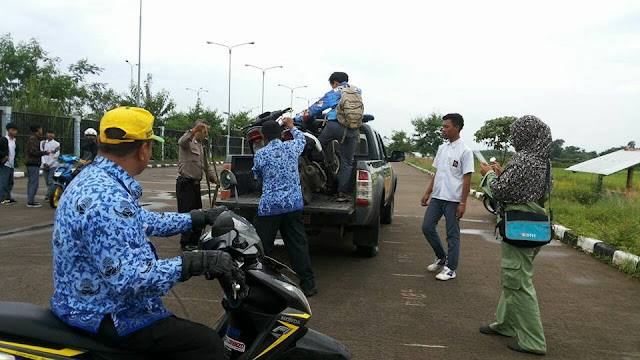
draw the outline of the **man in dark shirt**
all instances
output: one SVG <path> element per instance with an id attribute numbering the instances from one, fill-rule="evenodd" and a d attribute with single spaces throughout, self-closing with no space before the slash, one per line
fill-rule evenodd
<path id="1" fill-rule="evenodd" d="M 33 208 L 42 206 L 41 203 L 35 201 L 35 196 L 37 192 L 39 184 L 39 174 L 41 163 L 41 157 L 50 153 L 49 151 L 40 151 L 40 141 L 39 137 L 42 136 L 42 127 L 38 124 L 34 124 L 30 126 L 32 134 L 28 140 L 26 146 L 25 159 L 25 163 L 27 167 L 28 185 L 28 200 L 27 207 Z"/>
<path id="2" fill-rule="evenodd" d="M 84 133 L 86 141 L 81 148 L 81 152 L 80 156 L 83 161 L 84 159 L 84 165 L 88 165 L 92 163 L 98 152 L 97 137 L 97 133 L 95 129 L 91 128 L 87 128 Z"/>

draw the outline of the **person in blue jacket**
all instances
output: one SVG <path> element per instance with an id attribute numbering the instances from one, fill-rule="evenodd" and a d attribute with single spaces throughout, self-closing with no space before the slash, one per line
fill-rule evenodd
<path id="1" fill-rule="evenodd" d="M 355 150 L 357 142 L 358 132 L 356 129 L 349 129 L 338 122 L 336 107 L 340 103 L 341 95 L 341 87 L 350 86 L 348 83 L 349 79 L 348 75 L 343 72 L 333 72 L 329 78 L 329 82 L 332 90 L 327 93 L 315 103 L 301 113 L 296 116 L 295 122 L 305 121 L 309 118 L 322 113 L 326 109 L 331 109 L 326 118 L 327 122 L 325 127 L 319 136 L 319 140 L 323 149 L 325 149 L 325 157 L 327 165 L 333 165 L 333 158 L 331 154 L 327 154 L 326 150 L 332 141 L 337 140 L 340 144 L 340 166 L 338 174 L 338 195 L 335 201 L 342 202 L 347 202 L 351 201 L 350 191 L 351 185 L 351 176 L 353 168 Z M 356 89 L 357 93 L 361 94 L 361 89 Z"/>
<path id="2" fill-rule="evenodd" d="M 153 141 L 165 141 L 154 135 L 152 128 L 154 118 L 147 110 L 133 107 L 120 107 L 106 113 L 100 122 L 100 142 L 98 155 L 70 184 L 61 200 L 56 212 L 52 239 L 54 292 L 51 301 L 51 309 L 58 318 L 106 345 L 140 354 L 139 358 L 190 359 L 223 359 L 224 355 L 222 340 L 214 330 L 204 325 L 176 317 L 164 307 L 161 299 L 173 286 L 188 279 L 192 276 L 205 274 L 229 284 L 234 282 L 244 286 L 244 275 L 227 252 L 216 251 L 186 252 L 177 257 L 165 259 L 158 258 L 154 245 L 146 236 L 168 237 L 192 228 L 202 228 L 212 224 L 225 207 L 208 210 L 193 210 L 189 213 L 153 212 L 143 209 L 138 201 L 142 194 L 142 187 L 134 178 L 146 168 L 152 153 Z"/>

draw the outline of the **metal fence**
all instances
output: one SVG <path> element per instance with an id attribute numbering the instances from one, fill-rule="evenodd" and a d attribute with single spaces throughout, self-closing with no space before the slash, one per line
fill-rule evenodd
<path id="1" fill-rule="evenodd" d="M 42 126 L 44 132 L 52 129 L 56 134 L 56 139 L 61 145 L 61 154 L 73 154 L 75 142 L 74 125 L 74 118 L 68 117 L 59 117 L 55 116 L 22 112 L 12 112 L 10 121 L 18 126 L 19 134 L 18 132 L 17 140 L 23 155 L 27 140 L 31 135 L 30 126 L 34 124 L 38 124 Z M 165 144 L 154 148 L 154 153 L 152 159 L 157 161 L 164 160 L 178 160 L 178 139 L 183 136 L 186 130 L 166 129 L 163 130 L 159 127 L 154 127 L 154 133 L 158 135 L 162 134 L 165 139 Z M 226 154 L 226 135 L 213 134 L 211 137 L 211 145 L 212 155 L 216 157 L 224 157 Z M 231 137 L 229 144 L 230 154 L 250 154 L 250 148 L 243 137 Z M 84 119 L 80 119 L 80 147 L 85 143 L 84 132 L 87 128 L 93 128 L 99 133 L 99 121 Z"/>

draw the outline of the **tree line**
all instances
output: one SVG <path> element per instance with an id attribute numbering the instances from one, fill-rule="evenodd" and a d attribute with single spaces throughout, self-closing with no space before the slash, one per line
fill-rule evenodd
<path id="1" fill-rule="evenodd" d="M 402 130 L 393 130 L 390 138 L 385 138 L 389 150 L 399 150 L 407 153 L 417 152 L 425 156 L 435 156 L 439 146 L 444 142 L 441 131 L 442 125 L 442 114 L 434 112 L 426 116 L 418 116 L 411 121 L 414 131 L 410 134 Z M 480 129 L 474 133 L 474 141 L 484 144 L 492 150 L 486 151 L 498 159 L 503 164 L 513 150 L 510 140 L 510 126 L 518 118 L 512 115 L 486 120 Z M 625 148 L 636 148 L 636 141 L 630 141 L 624 146 L 616 146 L 599 153 L 574 146 L 565 146 L 565 140 L 557 139 L 552 142 L 551 157 L 556 166 L 568 166 L 578 163 Z"/>
<path id="2" fill-rule="evenodd" d="M 135 106 L 139 90 L 137 84 L 131 83 L 127 92 L 118 92 L 103 82 L 89 80 L 98 78 L 105 69 L 91 62 L 86 58 L 78 60 L 65 69 L 61 68 L 61 59 L 48 53 L 36 39 L 15 43 L 9 33 L 0 38 L 0 105 L 11 106 L 15 112 L 26 112 L 58 116 L 68 116 L 79 115 L 86 119 L 99 120 L 106 111 L 121 106 Z M 170 129 L 187 130 L 197 119 L 206 119 L 212 126 L 213 133 L 226 134 L 226 114 L 204 106 L 199 100 L 187 111 L 176 111 L 176 104 L 169 91 L 162 89 L 153 91 L 153 74 L 147 74 L 140 90 L 140 106 L 151 112 L 155 118 L 155 126 L 164 126 Z M 231 113 L 231 136 L 242 136 L 240 128 L 252 121 L 248 111 Z"/>

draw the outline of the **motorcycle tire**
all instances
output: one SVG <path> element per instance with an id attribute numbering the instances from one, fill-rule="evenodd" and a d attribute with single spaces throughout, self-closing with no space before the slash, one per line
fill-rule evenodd
<path id="1" fill-rule="evenodd" d="M 49 203 L 51 207 L 52 208 L 57 208 L 60 199 L 64 190 L 61 185 L 56 185 L 55 189 L 52 196 L 49 199 Z"/>

